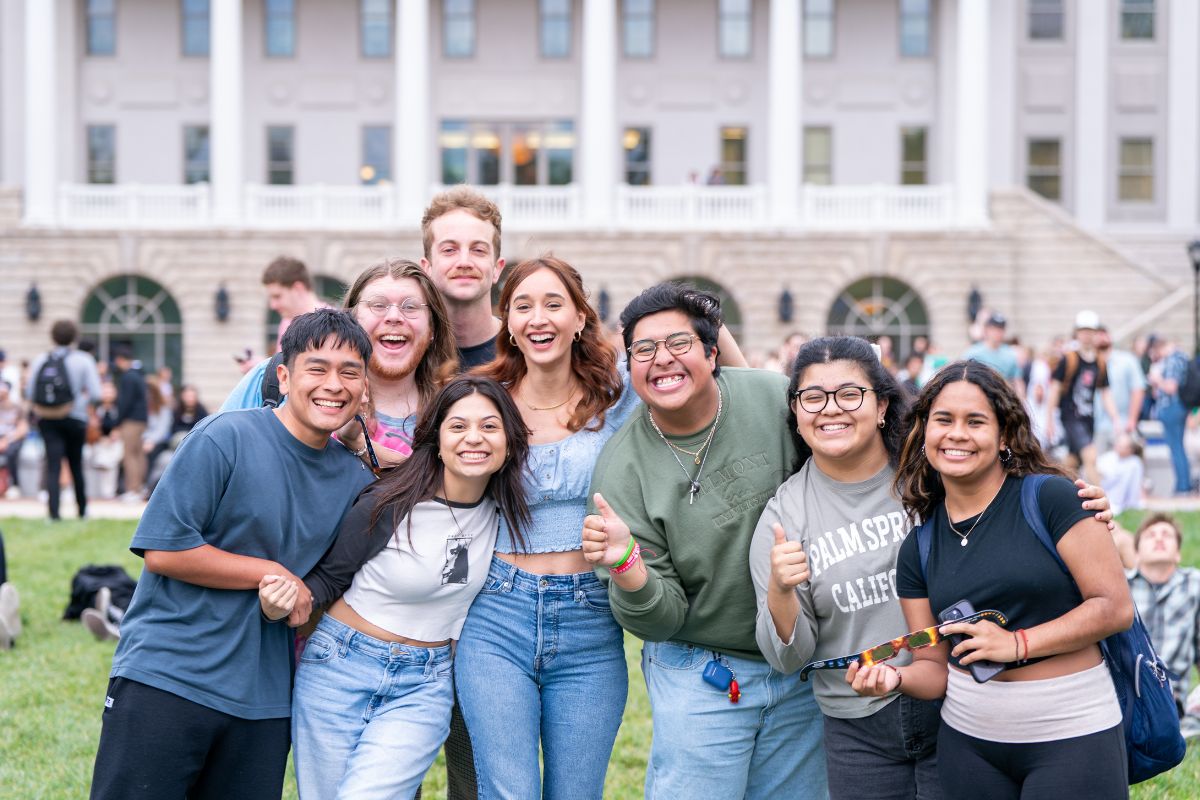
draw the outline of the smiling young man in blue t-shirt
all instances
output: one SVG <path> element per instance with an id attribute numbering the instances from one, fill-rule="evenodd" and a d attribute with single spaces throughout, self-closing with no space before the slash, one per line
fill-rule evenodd
<path id="1" fill-rule="evenodd" d="M 263 575 L 280 575 L 300 584 L 297 615 L 309 613 L 312 598 L 298 579 L 313 567 L 332 541 L 342 516 L 373 476 L 356 457 L 329 436 L 353 418 L 365 393 L 371 345 L 362 328 L 347 313 L 325 309 L 296 317 L 283 338 L 284 363 L 279 367 L 280 386 L 290 401 L 277 409 L 264 408 L 220 414 L 201 421 L 180 447 L 139 522 L 130 548 L 145 559 L 145 568 L 123 623 L 106 697 L 101 738 L 93 776 L 91 798 L 258 798 L 280 796 L 290 739 L 291 630 L 260 615 L 257 590 Z"/>

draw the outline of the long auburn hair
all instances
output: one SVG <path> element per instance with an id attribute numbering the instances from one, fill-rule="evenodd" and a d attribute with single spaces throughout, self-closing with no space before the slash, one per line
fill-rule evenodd
<path id="1" fill-rule="evenodd" d="M 507 456 L 501 468 L 490 476 L 486 491 L 495 501 L 519 548 L 524 551 L 525 543 L 520 530 L 531 522 L 522 479 L 528 448 L 529 431 L 509 394 L 496 382 L 484 376 L 465 375 L 453 379 L 438 391 L 428 405 L 423 407 L 415 429 L 411 455 L 370 488 L 375 501 L 367 530 L 368 535 L 386 512 L 392 514 L 392 525 L 398 538 L 400 524 L 407 518 L 409 541 L 411 545 L 411 512 L 417 504 L 434 498 L 444 483 L 444 465 L 439 459 L 441 426 L 453 405 L 465 397 L 478 393 L 490 400 L 499 412 L 506 439 Z"/>
<path id="2" fill-rule="evenodd" d="M 499 300 L 502 323 L 496 346 L 496 358 L 491 363 L 477 368 L 474 372 L 494 379 L 511 389 L 527 374 L 527 366 L 523 355 L 506 334 L 513 295 L 523 281 L 538 270 L 544 269 L 553 273 L 564 286 L 571 301 L 584 316 L 584 325 L 579 339 L 571 344 L 571 370 L 579 382 L 583 394 L 567 423 L 568 429 L 574 432 L 587 427 L 591 430 L 599 430 L 603 425 L 606 412 L 620 397 L 623 386 L 617 372 L 617 353 L 605 338 L 598 316 L 589 303 L 580 275 L 574 267 L 549 253 L 536 258 L 525 260 L 514 267 L 504 283 Z"/>
<path id="3" fill-rule="evenodd" d="M 788 390 L 788 423 L 799 455 L 798 464 L 802 466 L 812 455 L 812 449 L 799 434 L 795 406 L 796 394 L 805 371 L 809 366 L 840 361 L 852 362 L 862 370 L 878 400 L 887 400 L 888 404 L 884 417 L 885 425 L 879 432 L 891 465 L 895 467 L 899 460 L 905 434 L 903 422 L 909 410 L 908 398 L 893 375 L 883 365 L 868 342 L 863 338 L 847 336 L 829 336 L 811 340 L 800 347 L 792 367 Z"/>
<path id="4" fill-rule="evenodd" d="M 442 296 L 425 271 L 411 260 L 389 258 L 369 266 L 356 278 L 343 299 L 343 308 L 354 314 L 364 291 L 369 284 L 382 278 L 412 279 L 420 286 L 429 310 L 432 336 L 427 350 L 415 369 L 415 380 L 422 409 L 428 405 L 439 388 L 458 373 L 458 356 L 457 345 Z"/>
<path id="5" fill-rule="evenodd" d="M 930 410 L 937 397 L 951 382 L 968 381 L 981 389 L 998 421 L 1000 435 L 1011 454 L 1007 461 L 1000 460 L 1005 474 L 1021 477 L 1033 474 L 1050 474 L 1072 479 L 1063 469 L 1048 459 L 1033 432 L 1030 418 L 1022 400 L 1004 377 L 992 367 L 975 360 L 961 360 L 942 367 L 923 388 L 911 410 L 907 421 L 910 428 L 901 451 L 894 487 L 905 508 L 913 518 L 929 519 L 936 508 L 945 498 L 945 488 L 940 475 L 931 465 L 923 450 Z"/>

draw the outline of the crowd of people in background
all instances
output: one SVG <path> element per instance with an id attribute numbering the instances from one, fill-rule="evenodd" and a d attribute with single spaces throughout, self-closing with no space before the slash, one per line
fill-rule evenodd
<path id="1" fill-rule="evenodd" d="M 128 502 L 146 501 L 182 438 L 208 413 L 194 385 L 178 386 L 171 367 L 164 365 L 148 373 L 129 343 L 113 343 L 106 358 L 100 356 L 95 342 L 80 338 L 78 326 L 70 320 L 59 320 L 51 326 L 51 347 L 33 359 L 10 365 L 0 349 L 0 499 L 33 496 L 47 503 L 49 519 L 61 519 L 61 497 L 65 486 L 74 494 L 77 516 L 85 518 L 89 499 L 118 499 Z M 58 391 L 61 404 L 39 403 L 39 392 Z"/>

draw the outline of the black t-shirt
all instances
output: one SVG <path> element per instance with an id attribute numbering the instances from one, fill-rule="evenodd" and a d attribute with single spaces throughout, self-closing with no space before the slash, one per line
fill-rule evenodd
<path id="1" fill-rule="evenodd" d="M 1077 367 L 1068 386 L 1065 382 L 1061 389 L 1059 405 L 1060 412 L 1064 419 L 1076 419 L 1090 422 L 1094 416 L 1094 399 L 1097 390 L 1108 387 L 1107 376 L 1101 374 L 1098 362 L 1094 360 L 1088 361 L 1080 353 L 1075 352 Z M 1052 374 L 1052 379 L 1061 382 L 1065 379 L 1069 356 L 1064 356 L 1057 364 Z"/>
<path id="2" fill-rule="evenodd" d="M 976 610 L 995 609 L 1009 617 L 1008 631 L 1032 627 L 1056 618 L 1078 606 L 1083 601 L 1072 578 L 1064 573 L 1024 519 L 1020 499 L 1021 478 L 1009 477 L 977 526 L 969 536 L 969 545 L 962 547 L 960 537 L 950 530 L 944 503 L 933 513 L 929 556 L 926 572 L 928 583 L 921 569 L 917 536 L 910 534 L 900 548 L 897 567 L 897 588 L 900 598 L 928 598 L 935 617 L 943 610 L 966 598 Z M 1074 484 L 1058 476 L 1048 478 L 1039 490 L 1039 506 L 1054 544 L 1077 523 L 1092 516 L 1092 512 L 1083 509 Z M 969 530 L 978 517 L 954 522 L 960 533 Z"/>
<path id="3" fill-rule="evenodd" d="M 493 337 L 478 345 L 458 348 L 459 364 L 459 372 L 465 372 L 477 366 L 489 363 L 495 358 L 496 350 L 496 338 Z"/>

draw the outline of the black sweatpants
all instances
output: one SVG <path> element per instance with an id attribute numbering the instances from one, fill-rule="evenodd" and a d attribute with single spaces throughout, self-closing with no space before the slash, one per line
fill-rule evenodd
<path id="1" fill-rule="evenodd" d="M 1125 800 L 1128 796 L 1127 759 L 1122 725 L 1097 733 L 1056 741 L 1032 743 L 999 743 L 968 736 L 943 723 L 938 736 L 937 764 L 945 797 L 981 800 L 1060 800 L 1066 798 L 1087 798 L 1091 800 Z"/>
<path id="2" fill-rule="evenodd" d="M 247 720 L 222 713 L 165 691 L 125 678 L 112 678 L 109 683 L 90 797 L 94 800 L 236 800 L 264 800 L 281 797 L 290 741 L 290 718 Z"/>
<path id="3" fill-rule="evenodd" d="M 52 420 L 38 419 L 38 427 L 45 444 L 45 477 L 50 519 L 60 519 L 60 476 L 62 458 L 66 458 L 71 474 L 80 517 L 85 516 L 87 501 L 82 460 L 82 453 L 86 438 L 86 423 L 71 417 Z"/>

